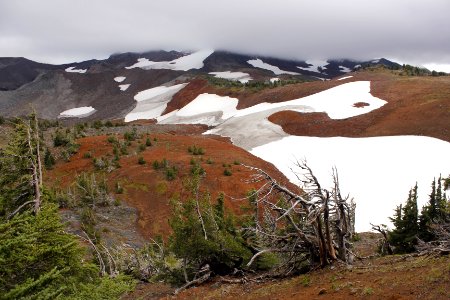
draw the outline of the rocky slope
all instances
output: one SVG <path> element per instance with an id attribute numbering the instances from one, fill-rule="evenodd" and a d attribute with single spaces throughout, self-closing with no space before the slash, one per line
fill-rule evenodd
<path id="1" fill-rule="evenodd" d="M 136 106 L 136 102 L 133 98 L 140 91 L 159 86 L 191 81 L 198 76 L 205 75 L 214 76 L 209 72 L 220 72 L 216 76 L 238 76 L 235 74 L 245 74 L 252 81 L 268 81 L 272 78 L 295 80 L 324 80 L 345 74 L 364 65 L 381 64 L 391 67 L 399 67 L 396 63 L 385 60 L 360 61 L 344 60 L 330 60 L 326 62 L 293 61 L 274 58 L 243 55 L 221 51 L 210 52 L 200 51 L 200 55 L 170 51 L 152 51 L 143 53 L 129 53 L 115 54 L 104 60 L 93 60 L 61 65 L 53 65 L 38 63 L 22 58 L 0 58 L 0 115 L 9 117 L 24 115 L 30 110 L 30 105 L 36 109 L 42 118 L 56 119 L 62 111 L 78 107 L 91 106 L 96 110 L 94 114 L 87 116 L 86 120 L 122 118 Z M 121 82 L 113 79 L 125 77 Z M 251 105 L 252 103 L 240 105 Z"/>

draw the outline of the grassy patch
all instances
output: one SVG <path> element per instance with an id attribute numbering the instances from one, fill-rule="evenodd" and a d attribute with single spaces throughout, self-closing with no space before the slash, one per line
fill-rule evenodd
<path id="1" fill-rule="evenodd" d="M 365 287 L 362 291 L 361 294 L 364 296 L 368 296 L 373 294 L 374 292 L 373 288 L 369 287 Z"/>
<path id="2" fill-rule="evenodd" d="M 126 189 L 133 189 L 142 191 L 147 192 L 148 192 L 149 189 L 147 184 L 134 182 L 130 182 L 132 183 L 126 183 L 128 184 L 124 185 Z"/>
<path id="3" fill-rule="evenodd" d="M 158 182 L 155 188 L 155 190 L 157 194 L 162 195 L 166 193 L 168 188 L 166 182 Z"/>

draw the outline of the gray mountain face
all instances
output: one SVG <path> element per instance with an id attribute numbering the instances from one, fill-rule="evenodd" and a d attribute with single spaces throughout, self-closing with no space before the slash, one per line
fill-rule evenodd
<path id="1" fill-rule="evenodd" d="M 186 71 L 172 70 L 168 68 L 158 69 L 126 68 L 135 64 L 140 59 L 146 59 L 153 62 L 166 62 L 169 67 L 176 60 L 188 54 L 174 51 L 152 51 L 143 53 L 128 53 L 114 54 L 104 60 L 93 60 L 61 65 L 54 65 L 38 63 L 24 58 L 0 58 L 0 115 L 7 117 L 26 115 L 32 107 L 37 111 L 40 117 L 48 119 L 57 119 L 60 113 L 66 110 L 78 107 L 91 106 L 95 108 L 95 113 L 88 116 L 84 120 L 122 118 L 136 106 L 135 95 L 141 91 L 163 85 L 170 85 L 182 82 L 187 82 L 193 78 L 213 72 L 223 72 L 227 71 L 248 73 L 255 81 L 267 81 L 275 77 L 290 79 L 324 80 L 343 75 L 361 66 L 377 63 L 390 67 L 396 67 L 400 65 L 383 59 L 374 61 L 359 62 L 351 60 L 329 60 L 319 67 L 310 64 L 306 61 L 285 60 L 276 58 L 245 55 L 222 51 L 216 51 L 203 60 L 203 67 Z M 257 59 L 286 73 L 276 75 L 270 68 L 255 66 L 247 62 Z M 116 77 L 125 77 L 122 82 L 115 81 Z"/>

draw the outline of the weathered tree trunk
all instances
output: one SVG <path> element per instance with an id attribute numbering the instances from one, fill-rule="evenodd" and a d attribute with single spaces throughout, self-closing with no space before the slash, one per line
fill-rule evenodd
<path id="1" fill-rule="evenodd" d="M 35 160 L 33 156 L 34 152 L 34 151 L 32 143 L 31 128 L 30 124 L 28 122 L 27 131 L 27 135 L 28 143 L 30 154 L 30 160 L 32 167 L 32 179 L 35 192 L 34 207 L 34 213 L 36 214 L 39 212 L 41 203 L 40 182 L 39 176 L 38 172 L 39 172 L 36 161 L 40 160 L 38 156 Z"/>
<path id="2" fill-rule="evenodd" d="M 254 249 L 258 251 L 252 262 L 262 253 L 270 252 L 289 253 L 290 258 L 295 257 L 301 260 L 306 258 L 311 261 L 311 267 L 318 264 L 323 267 L 335 260 L 339 259 L 347 263 L 351 263 L 348 254 L 349 243 L 346 239 L 349 234 L 349 228 L 352 228 L 351 205 L 347 203 L 348 197 L 343 200 L 340 194 L 337 170 L 333 170 L 335 185 L 331 194 L 320 186 L 317 178 L 305 163 L 298 163 L 296 165 L 306 172 L 305 179 L 298 177 L 304 184 L 302 188 L 305 194 L 298 194 L 281 185 L 260 168 L 245 166 L 260 173 L 255 178 L 254 182 L 267 181 L 256 191 L 257 199 L 255 205 L 262 209 L 265 217 L 261 221 L 261 227 L 247 229 L 255 232 L 260 238 Z M 295 264 L 295 259 L 288 263 Z M 259 212 L 256 208 L 253 212 Z"/>
<path id="3" fill-rule="evenodd" d="M 333 242 L 330 231 L 329 216 L 329 208 L 328 204 L 329 200 L 329 195 L 328 191 L 326 191 L 326 195 L 324 207 L 324 214 L 325 233 L 327 245 L 328 253 L 331 259 L 335 260 L 337 259 L 334 247 Z"/>
<path id="4" fill-rule="evenodd" d="M 40 151 L 40 143 L 39 130 L 39 126 L 37 116 L 38 115 L 34 114 L 35 128 L 34 128 L 36 144 L 36 149 L 37 163 L 38 167 L 39 183 L 40 187 L 42 187 L 43 183 L 42 169 L 42 165 Z"/>
<path id="5" fill-rule="evenodd" d="M 316 219 L 316 229 L 318 237 L 319 245 L 320 264 L 321 264 L 322 267 L 326 266 L 328 263 L 327 253 L 326 248 L 326 244 L 322 230 L 322 227 L 320 218 L 319 215 Z"/>

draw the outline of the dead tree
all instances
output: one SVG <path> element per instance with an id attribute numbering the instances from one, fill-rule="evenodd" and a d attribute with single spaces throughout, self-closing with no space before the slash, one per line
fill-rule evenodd
<path id="1" fill-rule="evenodd" d="M 254 192 L 255 202 L 261 214 L 254 217 L 259 220 L 253 227 L 244 228 L 254 236 L 256 241 L 255 246 L 256 252 L 248 264 L 252 264 L 258 256 L 268 252 L 284 253 L 285 261 L 284 265 L 290 272 L 301 265 L 307 264 L 311 267 L 319 266 L 323 267 L 337 260 L 347 263 L 351 263 L 350 240 L 354 232 L 354 213 L 355 209 L 354 202 L 347 197 L 343 198 L 340 191 L 337 170 L 333 169 L 334 186 L 330 192 L 321 186 L 317 178 L 306 162 L 302 161 L 295 163 L 305 174 L 296 176 L 301 180 L 303 193 L 297 193 L 280 184 L 264 170 L 249 166 L 245 166 L 256 172 L 251 181 L 262 183 L 261 187 Z"/>
<path id="2" fill-rule="evenodd" d="M 381 255 L 387 254 L 392 255 L 393 253 L 393 251 L 388 238 L 388 233 L 386 225 L 382 224 L 381 226 L 379 225 L 369 224 L 372 226 L 372 230 L 374 230 L 382 234 L 383 236 L 382 240 L 380 242 L 380 251 Z"/>
<path id="3" fill-rule="evenodd" d="M 432 230 L 435 237 L 434 241 L 427 242 L 423 242 L 420 239 L 416 248 L 420 255 L 446 255 L 450 254 L 450 222 L 444 222 L 442 223 L 437 223 L 432 225 Z"/>

